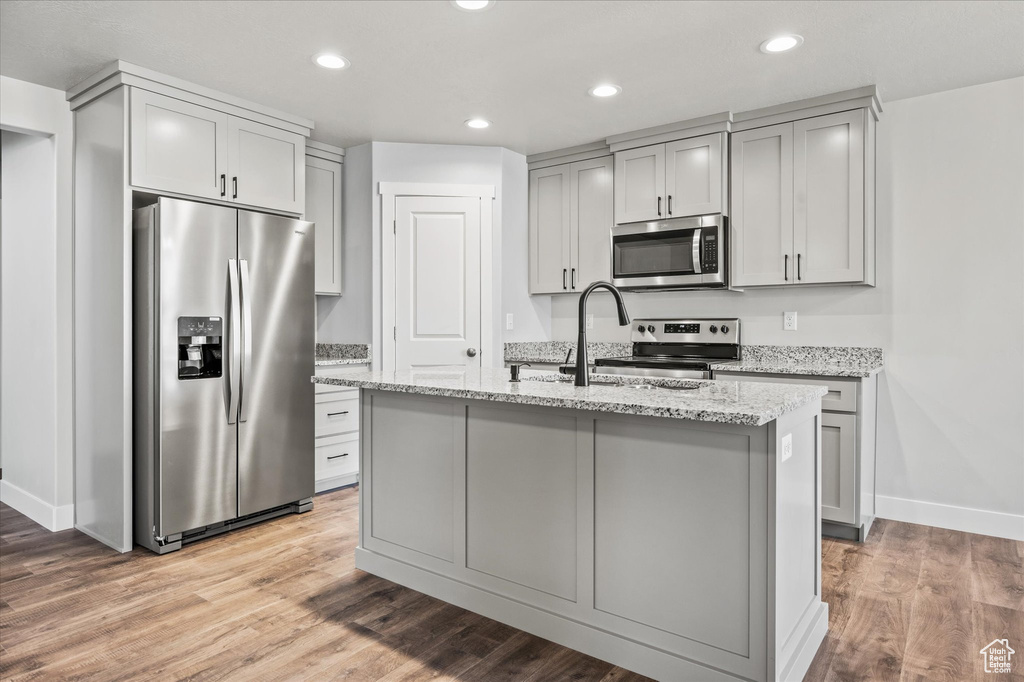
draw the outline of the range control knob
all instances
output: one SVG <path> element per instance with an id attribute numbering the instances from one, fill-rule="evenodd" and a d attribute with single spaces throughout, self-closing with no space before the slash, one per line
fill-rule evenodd
<path id="1" fill-rule="evenodd" d="M 712 334 L 717 333 L 718 329 L 715 325 L 710 325 L 709 328 L 709 330 Z"/>
<path id="2" fill-rule="evenodd" d="M 638 332 L 642 334 L 645 330 L 645 326 L 641 324 L 642 325 L 638 325 L 637 330 Z"/>
<path id="3" fill-rule="evenodd" d="M 653 334 L 654 333 L 656 328 L 655 327 L 654 325 L 648 325 L 647 327 L 647 331 Z"/>
<path id="4" fill-rule="evenodd" d="M 723 334 L 726 333 L 728 333 L 729 329 L 729 327 L 725 325 L 722 325 L 720 329 Z"/>

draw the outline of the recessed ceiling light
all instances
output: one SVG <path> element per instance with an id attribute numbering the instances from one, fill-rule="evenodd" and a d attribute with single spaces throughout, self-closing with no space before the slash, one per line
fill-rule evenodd
<path id="1" fill-rule="evenodd" d="M 494 5 L 494 0 L 451 0 L 451 4 L 459 10 L 472 12 L 488 9 Z"/>
<path id="2" fill-rule="evenodd" d="M 322 67 L 330 69 L 345 69 L 350 65 L 349 61 L 340 55 L 329 53 L 322 53 L 313 58 L 314 63 Z"/>
<path id="3" fill-rule="evenodd" d="M 587 92 L 592 96 L 602 98 L 611 97 L 620 93 L 621 91 L 621 87 L 611 84 L 602 84 L 592 88 Z"/>
<path id="4" fill-rule="evenodd" d="M 481 118 L 473 118 L 465 121 L 465 125 L 472 128 L 479 129 L 483 129 L 488 127 L 492 124 L 488 120 Z"/>
<path id="5" fill-rule="evenodd" d="M 760 46 L 760 50 L 764 53 L 776 53 L 788 51 L 800 46 L 803 42 L 803 37 L 798 35 L 793 34 L 778 36 L 764 41 Z"/>

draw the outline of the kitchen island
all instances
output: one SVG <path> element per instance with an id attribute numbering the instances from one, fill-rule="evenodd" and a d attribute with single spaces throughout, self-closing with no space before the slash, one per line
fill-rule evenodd
<path id="1" fill-rule="evenodd" d="M 594 376 L 590 387 L 578 388 L 554 374 L 524 372 L 523 382 L 509 383 L 507 371 L 435 368 L 393 373 L 359 371 L 336 377 L 315 377 L 313 381 L 361 388 L 360 535 L 356 567 L 629 669 L 662 680 L 800 680 L 827 631 L 827 608 L 820 595 L 820 428 L 822 387 L 722 381 L 644 380 Z"/>

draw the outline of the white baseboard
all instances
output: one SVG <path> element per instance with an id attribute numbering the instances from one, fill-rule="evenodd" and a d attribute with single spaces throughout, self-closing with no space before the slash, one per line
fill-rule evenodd
<path id="1" fill-rule="evenodd" d="M 881 518 L 1009 539 L 1020 541 L 1024 541 L 1024 515 L 1018 515 L 886 496 L 876 495 L 876 516 Z"/>
<path id="2" fill-rule="evenodd" d="M 54 506 L 25 491 L 6 480 L 0 479 L 0 500 L 14 509 L 50 531 L 54 532 L 72 528 L 74 523 L 74 505 Z"/>

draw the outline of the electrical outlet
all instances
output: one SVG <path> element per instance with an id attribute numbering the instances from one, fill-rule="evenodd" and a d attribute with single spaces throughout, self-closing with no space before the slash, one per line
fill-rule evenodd
<path id="1" fill-rule="evenodd" d="M 509 312 L 506 316 L 506 330 L 513 330 L 513 314 Z"/>
<path id="2" fill-rule="evenodd" d="M 790 458 L 793 454 L 793 438 L 792 433 L 785 435 L 782 439 L 782 450 L 781 461 L 784 462 Z"/>
<path id="3" fill-rule="evenodd" d="M 793 312 L 784 312 L 784 330 L 791 331 L 797 331 L 797 312 Z"/>
<path id="4" fill-rule="evenodd" d="M 591 331 L 594 327 L 594 318 L 593 314 L 586 314 L 586 329 Z"/>

